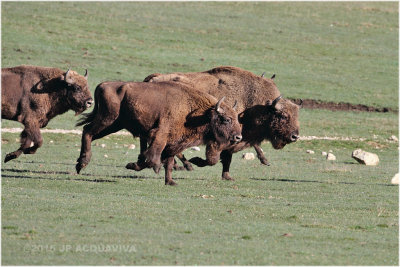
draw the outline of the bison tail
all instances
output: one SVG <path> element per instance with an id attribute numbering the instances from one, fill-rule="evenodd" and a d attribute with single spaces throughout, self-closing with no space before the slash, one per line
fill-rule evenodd
<path id="1" fill-rule="evenodd" d="M 95 100 L 95 104 L 93 109 L 92 112 L 88 113 L 86 113 L 82 114 L 80 119 L 78 121 L 75 126 L 80 126 L 88 124 L 92 122 L 96 116 L 96 115 L 98 111 L 98 105 L 99 107 L 98 101 L 99 103 L 98 98 L 96 93 L 97 89 L 96 87 L 94 99 Z"/>

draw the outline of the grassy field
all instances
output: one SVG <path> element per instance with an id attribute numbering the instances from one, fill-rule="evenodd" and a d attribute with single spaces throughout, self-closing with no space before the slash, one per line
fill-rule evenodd
<path id="1" fill-rule="evenodd" d="M 232 182 L 220 181 L 221 164 L 190 172 L 173 172 L 174 177 L 179 185 L 173 188 L 164 186 L 163 177 L 148 170 L 133 172 L 124 168 L 125 164 L 137 158 L 138 149 L 131 150 L 126 146 L 139 141 L 129 136 L 113 135 L 94 142 L 92 162 L 80 175 L 75 174 L 74 166 L 80 150 L 80 135 L 44 134 L 44 146 L 34 155 L 23 155 L 16 160 L 1 165 L 2 185 L 1 195 L 2 207 L 2 264 L 7 265 L 177 265 L 399 265 L 399 188 L 390 184 L 390 180 L 398 171 L 399 143 L 387 141 L 392 134 L 398 136 L 398 113 L 359 113 L 301 109 L 300 119 L 302 136 L 352 137 L 353 141 L 302 140 L 276 152 L 268 142 L 262 146 L 272 165 L 266 168 L 257 161 L 244 161 L 239 153 L 234 155 L 231 173 L 236 180 Z M 285 96 L 398 108 L 398 3 L 348 2 L 335 3 L 207 2 L 120 3 L 102 2 L 2 2 L 2 67 L 28 64 L 71 68 L 82 73 L 88 67 L 91 90 L 103 80 L 140 80 L 153 72 L 200 71 L 221 65 L 233 65 L 258 73 L 277 74 L 276 83 Z M 374 167 L 361 166 L 350 156 L 356 147 L 378 154 L 381 163 Z M 73 129 L 77 118 L 70 111 L 50 122 L 47 128 Z M 18 133 L 2 133 L 1 157 L 18 147 Z M 338 160 L 327 162 L 320 152 L 332 150 Z M 21 127 L 18 123 L 2 120 L 2 128 Z M 203 156 L 204 148 L 201 152 L 187 151 L 186 156 Z M 306 154 L 307 149 L 315 150 L 315 154 Z"/>

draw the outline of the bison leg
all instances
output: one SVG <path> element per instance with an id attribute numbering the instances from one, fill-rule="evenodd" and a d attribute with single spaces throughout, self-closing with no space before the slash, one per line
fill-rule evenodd
<path id="1" fill-rule="evenodd" d="M 206 158 L 205 160 L 199 157 L 195 157 L 190 159 L 189 161 L 199 167 L 210 166 L 214 165 L 219 162 L 217 161 L 219 160 L 221 151 L 217 149 L 217 146 L 213 145 L 207 145 L 206 150 Z"/>
<path id="2" fill-rule="evenodd" d="M 232 158 L 232 154 L 230 151 L 224 150 L 221 154 L 221 161 L 223 166 L 222 177 L 223 180 L 235 180 L 230 176 L 229 171 L 229 170 Z"/>
<path id="3" fill-rule="evenodd" d="M 257 144 L 253 145 L 253 146 L 257 154 L 257 156 L 262 164 L 269 166 L 270 166 L 270 164 L 268 160 L 264 155 L 259 145 L 260 144 Z"/>
<path id="4" fill-rule="evenodd" d="M 110 134 L 118 131 L 122 129 L 121 125 L 116 121 L 109 120 L 105 119 L 100 121 L 94 121 L 88 125 L 84 126 L 83 131 L 81 143 L 81 149 L 80 156 L 77 161 L 76 168 L 77 173 L 79 174 L 81 170 L 89 164 L 92 155 L 91 148 L 91 143 L 95 140 L 101 138 Z"/>
<path id="5" fill-rule="evenodd" d="M 181 166 L 178 165 L 176 160 L 174 158 L 173 170 L 180 171 L 185 169 L 185 167 Z"/>
<path id="6" fill-rule="evenodd" d="M 165 147 L 167 138 L 165 134 L 160 134 L 158 129 L 152 129 L 150 135 L 153 140 L 150 142 L 150 146 L 143 152 L 139 158 L 138 162 L 134 163 L 128 163 L 126 166 L 127 169 L 132 169 L 136 171 L 139 171 L 145 168 L 153 168 L 156 173 L 158 173 L 161 167 L 161 154 Z M 144 157 L 144 160 L 140 160 L 141 157 Z M 142 145 L 142 140 L 141 143 Z"/>
<path id="7" fill-rule="evenodd" d="M 172 186 L 177 185 L 175 181 L 173 181 L 172 176 L 172 170 L 174 163 L 174 157 L 172 156 L 173 157 L 168 157 L 165 161 L 164 167 L 165 169 L 165 185 L 170 185 Z"/>
<path id="8" fill-rule="evenodd" d="M 180 153 L 175 156 L 183 163 L 185 169 L 189 171 L 192 171 L 193 169 L 193 168 L 190 162 L 185 158 L 184 154 Z"/>
<path id="9" fill-rule="evenodd" d="M 6 163 L 7 162 L 11 160 L 19 157 L 22 153 L 27 154 L 34 154 L 37 150 L 38 148 L 42 146 L 43 141 L 39 128 L 26 124 L 24 129 L 21 133 L 20 137 L 20 141 L 21 145 L 19 149 L 6 155 L 4 162 Z M 31 146 L 32 141 L 34 145 L 31 148 Z"/>

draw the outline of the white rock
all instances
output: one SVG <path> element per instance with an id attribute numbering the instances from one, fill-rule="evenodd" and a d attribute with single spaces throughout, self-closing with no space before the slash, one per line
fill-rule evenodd
<path id="1" fill-rule="evenodd" d="M 395 175 L 391 180 L 391 183 L 397 185 L 399 185 L 399 173 L 398 173 L 396 174 Z"/>
<path id="2" fill-rule="evenodd" d="M 135 149 L 135 145 L 134 144 L 130 144 L 128 147 L 128 149 L 133 149 L 131 150 Z"/>
<path id="3" fill-rule="evenodd" d="M 332 161 L 336 160 L 336 156 L 334 154 L 330 153 L 328 153 L 326 157 L 327 160 L 331 160 Z"/>
<path id="4" fill-rule="evenodd" d="M 387 139 L 390 141 L 398 142 L 398 138 L 394 135 L 393 135 Z"/>
<path id="5" fill-rule="evenodd" d="M 322 150 L 322 154 L 321 152 L 322 156 L 327 156 L 327 152 L 323 151 Z"/>
<path id="6" fill-rule="evenodd" d="M 361 164 L 367 165 L 371 166 L 378 165 L 379 161 L 379 157 L 376 154 L 364 151 L 360 149 L 359 149 L 352 151 L 352 157 L 356 160 Z"/>
<path id="7" fill-rule="evenodd" d="M 330 153 L 333 153 L 333 151 L 331 150 L 327 151 Z"/>
<path id="8" fill-rule="evenodd" d="M 107 146 L 105 144 L 101 144 L 101 147 L 104 148 Z"/>
<path id="9" fill-rule="evenodd" d="M 53 139 L 52 141 L 51 139 L 49 143 L 54 143 Z"/>
<path id="10" fill-rule="evenodd" d="M 191 147 L 191 150 L 198 151 L 200 151 L 200 148 L 197 146 L 193 146 L 195 147 Z"/>
<path id="11" fill-rule="evenodd" d="M 108 155 L 106 154 L 103 156 L 106 158 L 108 158 Z"/>
<path id="12" fill-rule="evenodd" d="M 313 154 L 316 153 L 312 150 L 307 150 L 306 152 L 310 154 Z"/>
<path id="13" fill-rule="evenodd" d="M 243 153 L 242 158 L 246 160 L 254 160 L 255 158 L 255 157 L 254 153 L 248 152 L 250 153 Z"/>

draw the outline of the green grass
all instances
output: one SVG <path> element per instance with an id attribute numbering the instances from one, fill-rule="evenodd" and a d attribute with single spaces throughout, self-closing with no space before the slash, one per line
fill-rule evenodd
<path id="1" fill-rule="evenodd" d="M 129 150 L 126 146 L 133 140 L 126 136 L 110 136 L 94 143 L 92 161 L 80 176 L 74 173 L 75 160 L 79 154 L 79 135 L 64 135 L 61 142 L 56 141 L 61 135 L 45 134 L 46 145 L 34 156 L 23 156 L 2 166 L 2 264 L 109 264 L 194 265 L 222 264 L 257 265 L 396 265 L 398 261 L 398 186 L 390 186 L 390 179 L 397 171 L 398 152 L 396 144 L 385 142 L 386 149 L 376 149 L 364 144 L 363 148 L 378 154 L 382 163 L 376 167 L 361 166 L 351 158 L 351 151 L 359 146 L 360 142 L 345 142 L 303 141 L 291 145 L 280 151 L 274 151 L 269 144 L 262 145 L 271 163 L 270 167 L 261 166 L 258 161 L 243 161 L 240 153 L 235 153 L 231 173 L 236 179 L 233 183 L 220 180 L 221 165 L 188 172 L 174 172 L 174 176 L 179 185 L 175 187 L 163 186 L 163 177 L 148 170 L 137 173 L 125 169 L 124 164 L 137 158 L 137 149 Z M 91 246 L 132 246 L 130 253 L 121 251 L 109 252 L 82 251 L 84 245 Z M 3 151 L 9 151 L 16 147 L 15 134 L 4 133 L 2 139 L 15 140 L 2 145 Z M 328 162 L 319 154 L 328 148 L 332 149 L 337 158 L 336 162 Z M 311 148 L 317 152 L 313 156 L 304 152 Z M 202 155 L 203 152 L 190 152 L 186 156 Z M 65 246 L 72 246 L 68 252 L 63 251 Z"/>
<path id="2" fill-rule="evenodd" d="M 75 174 L 75 164 L 80 148 L 80 135 L 43 134 L 44 144 L 35 155 L 24 155 L 1 166 L 2 184 L 2 264 L 7 265 L 327 265 L 398 265 L 399 187 L 390 185 L 390 180 L 398 171 L 398 144 L 386 140 L 392 135 L 398 136 L 398 113 L 360 113 L 302 109 L 300 115 L 301 135 L 362 138 L 366 141 L 349 141 L 303 140 L 277 151 L 267 143 L 261 145 L 272 165 L 266 168 L 257 161 L 243 161 L 240 152 L 234 155 L 231 172 L 236 181 L 228 182 L 220 180 L 221 165 L 196 170 L 192 172 L 173 172 L 179 186 L 164 187 L 163 174 L 157 175 L 150 170 L 135 172 L 127 170 L 123 166 L 137 158 L 138 148 L 130 151 L 126 146 L 132 142 L 138 147 L 138 140 L 127 136 L 110 136 L 94 142 L 92 162 L 79 175 Z M 61 2 L 2 2 L 2 67 L 26 64 L 71 68 L 83 73 L 88 67 L 91 90 L 103 80 L 141 80 L 151 72 L 202 71 L 221 65 L 233 65 L 258 73 L 277 74 L 276 82 L 284 96 L 387 107 L 398 109 L 398 2 L 314 2 L 310 3 L 258 2 L 165 2 L 161 3 Z M 350 155 L 356 147 L 378 154 L 381 164 L 373 167 L 359 165 Z M 77 118 L 70 112 L 52 120 L 47 128 L 73 129 Z M 17 148 L 19 134 L 2 133 L 2 157 Z M 320 152 L 332 150 L 338 160 L 327 162 Z M 2 120 L 2 127 L 21 127 L 19 123 Z M 200 152 L 187 151 L 185 156 L 205 156 Z M 315 154 L 306 154 L 307 149 L 315 150 Z"/>
<path id="3" fill-rule="evenodd" d="M 74 2 L 50 3 L 46 2 L 22 3 L 4 2 L 2 6 L 2 66 L 12 66 L 20 64 L 33 64 L 59 67 L 65 69 L 70 67 L 82 72 L 85 67 L 89 69 L 91 89 L 101 81 L 112 79 L 133 80 L 140 81 L 150 73 L 181 71 L 203 71 L 219 65 L 234 65 L 260 74 L 265 71 L 270 75 L 277 73 L 277 85 L 285 96 L 396 108 L 398 103 L 398 3 L 341 3 L 246 3 L 242 2 L 228 3 L 192 3 L 148 3 Z"/>

